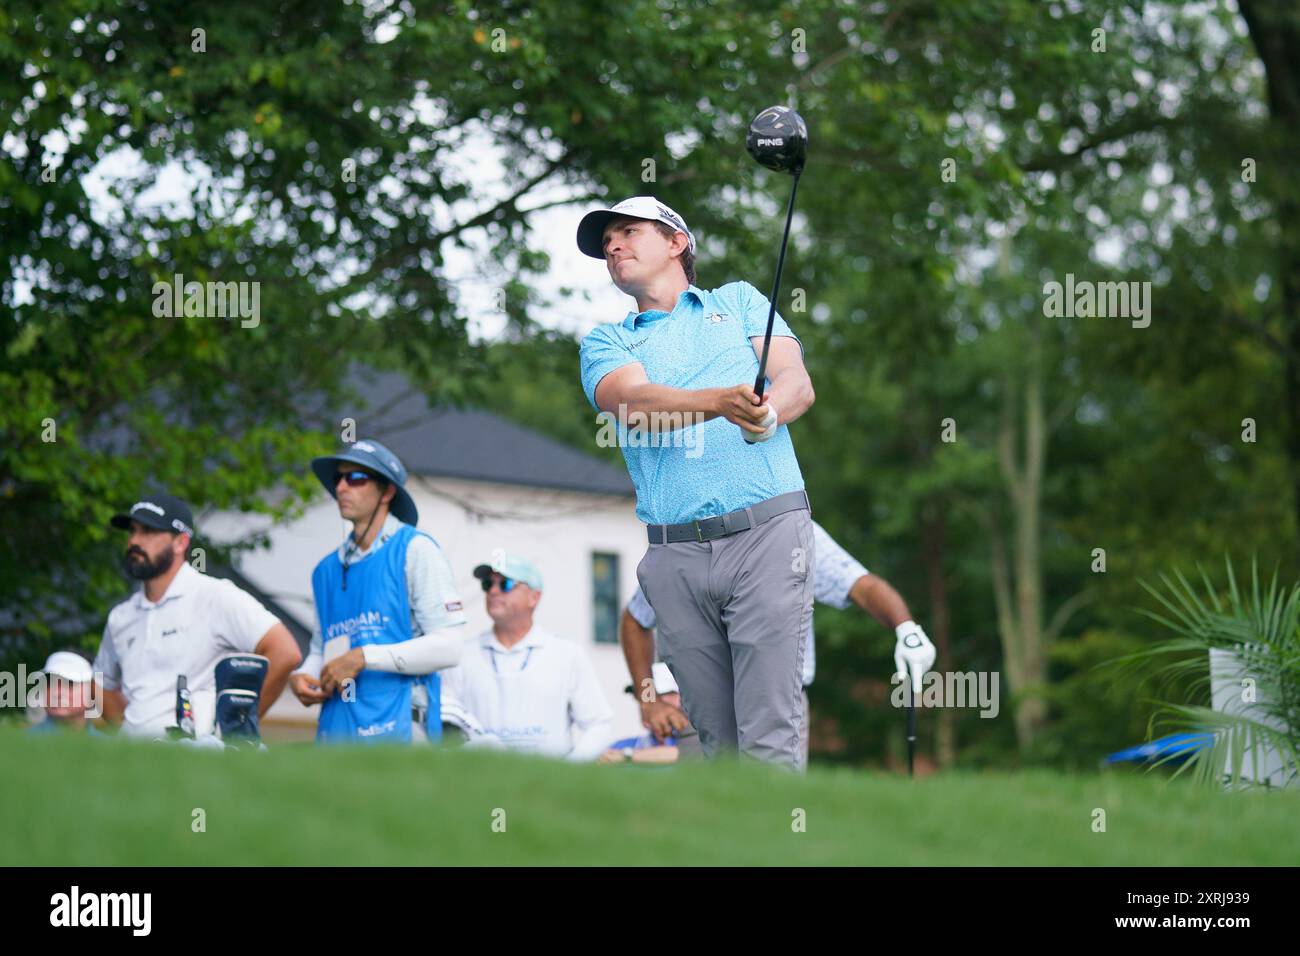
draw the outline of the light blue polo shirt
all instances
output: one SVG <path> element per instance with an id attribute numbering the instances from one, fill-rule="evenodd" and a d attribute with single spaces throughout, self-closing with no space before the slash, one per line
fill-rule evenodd
<path id="1" fill-rule="evenodd" d="M 752 445 L 744 441 L 740 427 L 719 416 L 697 425 L 657 434 L 616 426 L 606 413 L 602 435 L 617 438 L 637 493 L 637 518 L 648 524 L 675 524 L 726 513 L 805 487 L 787 426 L 781 424 L 772 440 Z M 691 390 L 753 383 L 759 362 L 750 338 L 764 336 L 770 301 L 752 285 L 740 280 L 707 292 L 690 284 L 670 313 L 659 310 L 629 312 L 625 320 L 599 326 L 583 338 L 579 351 L 584 392 L 594 408 L 596 387 L 605 375 L 629 363 L 640 362 L 652 383 Z M 773 336 L 796 337 L 778 313 L 774 321 Z"/>

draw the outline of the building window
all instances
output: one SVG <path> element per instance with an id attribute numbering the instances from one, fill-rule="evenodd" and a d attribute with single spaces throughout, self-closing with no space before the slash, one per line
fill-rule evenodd
<path id="1" fill-rule="evenodd" d="M 594 636 L 597 643 L 618 644 L 618 628 L 620 609 L 618 590 L 619 570 L 619 558 L 618 554 L 592 552 L 592 583 Z"/>

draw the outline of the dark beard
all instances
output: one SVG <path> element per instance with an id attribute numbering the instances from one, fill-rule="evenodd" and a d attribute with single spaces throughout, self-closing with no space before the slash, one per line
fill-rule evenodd
<path id="1" fill-rule="evenodd" d="M 174 554 L 169 549 L 155 561 L 151 561 L 140 552 L 129 551 L 123 556 L 122 563 L 123 570 L 131 577 L 137 580 L 149 580 L 167 572 L 172 567 L 174 560 Z M 137 556 L 135 560 L 131 559 L 133 555 Z"/>

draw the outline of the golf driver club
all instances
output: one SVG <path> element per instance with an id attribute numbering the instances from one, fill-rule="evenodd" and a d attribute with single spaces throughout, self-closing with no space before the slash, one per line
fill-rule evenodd
<path id="1" fill-rule="evenodd" d="M 806 158 L 808 136 L 805 122 L 795 110 L 778 105 L 766 108 L 757 115 L 750 124 L 746 142 L 747 151 L 763 167 L 777 171 L 791 173 L 794 177 L 780 249 L 760 363 L 754 386 L 755 393 L 761 399 L 764 393 L 766 370 L 783 266 L 789 235 L 798 183 Z"/>

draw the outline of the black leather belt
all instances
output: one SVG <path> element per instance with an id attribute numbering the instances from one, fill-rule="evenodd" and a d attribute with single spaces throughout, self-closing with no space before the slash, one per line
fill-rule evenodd
<path id="1" fill-rule="evenodd" d="M 811 510 L 809 500 L 805 491 L 801 490 L 776 496 L 749 507 L 717 516 L 679 524 L 647 526 L 649 544 L 708 541 L 749 529 L 779 515 L 798 510 Z"/>

